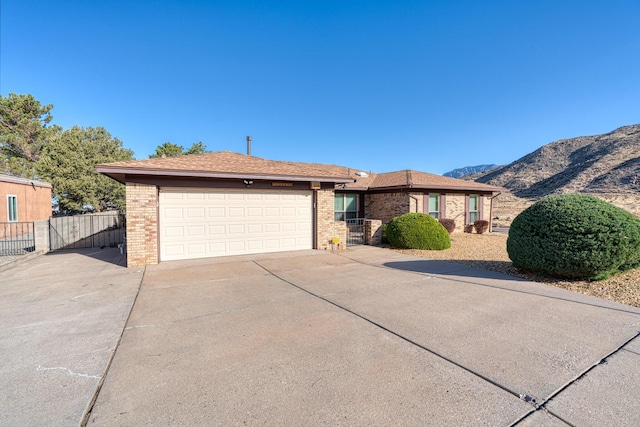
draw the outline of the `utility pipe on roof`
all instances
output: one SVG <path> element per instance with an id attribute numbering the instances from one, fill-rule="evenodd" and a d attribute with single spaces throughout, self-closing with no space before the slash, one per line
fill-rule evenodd
<path id="1" fill-rule="evenodd" d="M 247 155 L 251 156 L 251 140 L 252 140 L 251 136 L 247 136 L 246 138 L 247 144 Z"/>

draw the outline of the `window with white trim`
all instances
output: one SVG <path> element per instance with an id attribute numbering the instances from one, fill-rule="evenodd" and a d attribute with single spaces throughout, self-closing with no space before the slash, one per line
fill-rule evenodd
<path id="1" fill-rule="evenodd" d="M 17 222 L 18 220 L 18 215 L 17 196 L 15 195 L 7 195 L 7 206 L 8 218 L 8 222 Z"/>
<path id="2" fill-rule="evenodd" d="M 348 219 L 353 219 L 358 217 L 358 198 L 357 194 L 341 193 L 336 193 L 334 200 L 334 217 L 335 221 L 344 221 Z"/>
<path id="3" fill-rule="evenodd" d="M 439 220 L 440 214 L 440 194 L 433 194 L 433 193 L 428 195 L 428 214 L 434 218 Z"/>
<path id="4" fill-rule="evenodd" d="M 469 224 L 473 224 L 476 220 L 480 219 L 479 210 L 479 196 L 477 195 L 470 195 L 469 198 Z"/>

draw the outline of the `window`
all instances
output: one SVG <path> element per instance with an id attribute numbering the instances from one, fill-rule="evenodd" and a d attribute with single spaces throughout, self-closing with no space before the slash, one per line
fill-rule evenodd
<path id="1" fill-rule="evenodd" d="M 7 198 L 7 203 L 8 221 L 11 222 L 17 222 L 18 220 L 17 196 L 13 195 L 8 195 Z"/>
<path id="2" fill-rule="evenodd" d="M 477 195 L 470 195 L 469 198 L 469 224 L 473 224 L 476 220 L 480 219 L 479 210 L 479 196 Z"/>
<path id="3" fill-rule="evenodd" d="M 428 214 L 434 218 L 439 220 L 440 214 L 440 195 L 438 194 L 429 194 L 428 199 Z"/>
<path id="4" fill-rule="evenodd" d="M 357 194 L 352 194 L 341 193 L 335 194 L 334 203 L 334 209 L 335 215 L 334 219 L 337 221 L 344 221 L 348 219 L 353 219 L 358 217 L 358 198 Z"/>

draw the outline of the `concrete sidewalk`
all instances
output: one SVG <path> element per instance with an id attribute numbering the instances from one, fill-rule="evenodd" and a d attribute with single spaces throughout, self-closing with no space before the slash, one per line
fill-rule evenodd
<path id="1" fill-rule="evenodd" d="M 136 304 L 88 423 L 92 425 L 540 425 L 640 425 L 640 364 L 640 309 L 452 263 L 414 258 L 380 248 L 360 247 L 338 254 L 310 251 L 165 263 L 147 268 Z"/>
<path id="2" fill-rule="evenodd" d="M 142 279 L 143 271 L 123 267 L 124 259 L 117 249 L 88 249 L 51 253 L 9 267 L 5 265 L 0 275 L 0 346 L 2 357 L 0 369 L 0 426 L 76 426 L 80 424 L 96 393 L 119 340 Z"/>

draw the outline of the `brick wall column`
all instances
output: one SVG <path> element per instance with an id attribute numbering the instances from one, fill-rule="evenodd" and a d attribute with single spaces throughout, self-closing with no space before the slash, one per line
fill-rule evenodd
<path id="1" fill-rule="evenodd" d="M 454 232 L 464 231 L 465 225 L 465 194 L 460 194 L 446 193 L 446 218 L 453 219 L 456 225 Z"/>
<path id="2" fill-rule="evenodd" d="M 35 249 L 36 251 L 46 253 L 49 251 L 49 220 L 39 220 L 34 222 L 34 229 Z"/>
<path id="3" fill-rule="evenodd" d="M 127 266 L 132 267 L 156 264 L 158 263 L 158 220 L 157 214 L 158 194 L 157 186 L 152 185 L 132 183 L 128 182 L 126 185 L 126 213 L 127 217 L 126 230 Z"/>
<path id="4" fill-rule="evenodd" d="M 342 221 L 334 221 L 334 189 L 321 189 L 316 191 L 316 216 L 317 236 L 316 234 L 317 249 L 324 250 L 332 250 L 332 239 L 337 238 L 338 242 L 334 245 L 335 249 L 346 249 L 346 238 L 347 232 L 346 223 Z"/>
<path id="5" fill-rule="evenodd" d="M 368 219 L 364 219 L 364 244 L 368 245 L 372 245 L 376 246 L 381 245 L 382 241 L 382 230 L 381 228 L 382 224 L 382 220 Z"/>

